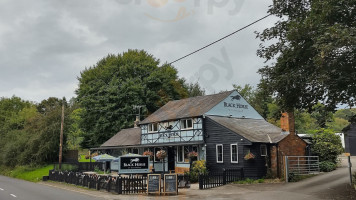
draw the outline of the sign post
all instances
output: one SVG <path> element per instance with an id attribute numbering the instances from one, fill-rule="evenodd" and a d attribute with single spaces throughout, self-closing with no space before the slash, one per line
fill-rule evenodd
<path id="1" fill-rule="evenodd" d="M 164 193 L 167 194 L 172 194 L 177 195 L 178 193 L 178 187 L 177 174 L 165 174 L 164 177 Z"/>
<path id="2" fill-rule="evenodd" d="M 350 157 L 350 153 L 345 153 L 345 156 L 347 156 L 348 160 L 349 175 L 350 177 L 350 184 L 352 187 L 352 169 L 351 171 L 352 165 Z"/>
<path id="3" fill-rule="evenodd" d="M 160 195 L 161 193 L 161 175 L 159 174 L 148 174 L 147 183 L 147 193 L 150 194 L 156 194 Z"/>

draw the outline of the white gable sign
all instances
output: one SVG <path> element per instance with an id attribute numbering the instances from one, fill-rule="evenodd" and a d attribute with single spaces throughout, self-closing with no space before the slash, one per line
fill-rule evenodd
<path id="1" fill-rule="evenodd" d="M 204 115 L 225 116 L 229 116 L 237 118 L 241 118 L 260 119 L 264 119 L 237 91 L 234 91 L 225 99 L 215 106 Z"/>

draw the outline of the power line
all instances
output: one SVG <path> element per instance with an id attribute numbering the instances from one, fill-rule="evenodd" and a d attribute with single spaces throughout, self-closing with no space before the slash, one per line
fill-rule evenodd
<path id="1" fill-rule="evenodd" d="M 270 16 L 272 14 L 269 14 L 243 27 L 223 37 L 203 47 L 197 50 L 182 57 L 168 64 L 170 64 L 170 65 L 189 56 L 198 52 L 210 46 L 227 38 L 228 37 L 229 37 L 237 33 L 242 30 L 243 30 L 252 25 Z"/>

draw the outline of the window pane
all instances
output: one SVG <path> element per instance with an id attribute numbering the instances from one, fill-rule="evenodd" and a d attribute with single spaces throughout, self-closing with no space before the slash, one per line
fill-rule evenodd
<path id="1" fill-rule="evenodd" d="M 186 145 L 186 147 L 184 147 L 184 162 L 189 162 L 189 156 L 188 158 L 189 150 L 189 149 Z"/>
<path id="2" fill-rule="evenodd" d="M 192 120 L 193 119 L 188 119 L 187 122 L 187 128 L 192 128 L 193 127 Z"/>
<path id="3" fill-rule="evenodd" d="M 237 145 L 231 145 L 231 161 L 233 162 L 237 162 Z"/>
<path id="4" fill-rule="evenodd" d="M 186 127 L 186 120 L 181 120 L 181 129 L 185 129 Z"/>
<path id="5" fill-rule="evenodd" d="M 158 129 L 157 123 L 153 124 L 153 131 L 157 131 Z"/>
<path id="6" fill-rule="evenodd" d="M 220 146 L 217 146 L 217 161 L 222 162 L 223 160 L 223 149 L 222 145 L 218 145 Z"/>
<path id="7" fill-rule="evenodd" d="M 183 153 L 182 146 L 178 146 L 177 149 L 177 161 L 179 162 L 183 162 Z"/>
<path id="8" fill-rule="evenodd" d="M 139 152 L 137 148 L 134 148 L 132 152 L 134 154 L 138 154 Z"/>

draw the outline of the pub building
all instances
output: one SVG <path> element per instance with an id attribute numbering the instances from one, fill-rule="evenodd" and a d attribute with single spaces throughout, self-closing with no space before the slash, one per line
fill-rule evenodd
<path id="1" fill-rule="evenodd" d="M 306 143 L 291 131 L 289 133 L 288 116 L 281 119 L 282 129 L 268 122 L 236 91 L 229 91 L 216 94 L 171 101 L 140 122 L 136 119 L 135 128 L 123 129 L 99 147 L 91 150 L 99 150 L 114 156 L 119 156 L 130 153 L 143 155 L 146 150 L 154 153 L 150 163 L 150 169 L 158 172 L 183 173 L 190 170 L 191 160 L 205 160 L 208 170 L 212 172 L 235 168 L 243 168 L 245 177 L 254 178 L 260 178 L 266 175 L 268 168 L 273 176 L 281 176 L 283 169 L 283 156 L 292 155 L 305 156 Z M 156 157 L 156 152 L 162 149 L 166 151 L 167 155 L 164 159 L 160 160 Z"/>

